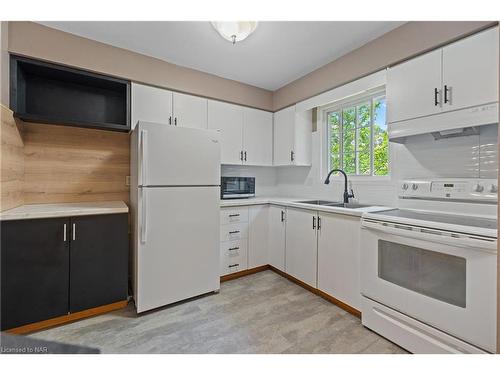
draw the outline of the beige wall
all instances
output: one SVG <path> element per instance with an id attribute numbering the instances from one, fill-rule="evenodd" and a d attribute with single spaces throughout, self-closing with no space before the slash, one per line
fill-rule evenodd
<path id="1" fill-rule="evenodd" d="M 408 22 L 355 50 L 287 85 L 274 92 L 273 97 L 273 110 L 278 110 L 290 105 L 380 70 L 386 67 L 449 42 L 480 30 L 495 24 L 497 22 Z"/>
<path id="2" fill-rule="evenodd" d="M 4 21 L 0 21 L 0 103 L 8 107 L 9 105 L 9 70 L 8 45 L 8 22 Z"/>
<path id="3" fill-rule="evenodd" d="M 57 30 L 31 22 L 9 22 L 9 52 L 64 64 L 140 82 L 216 99 L 268 110 L 272 110 L 272 92 L 224 78 L 169 63 L 161 60 L 94 41 Z"/>

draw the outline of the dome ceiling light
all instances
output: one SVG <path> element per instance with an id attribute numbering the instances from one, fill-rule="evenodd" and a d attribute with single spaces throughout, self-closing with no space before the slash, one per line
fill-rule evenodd
<path id="1" fill-rule="evenodd" d="M 250 34 L 254 32 L 257 27 L 258 23 L 257 21 L 244 21 L 240 22 L 211 22 L 212 25 L 223 38 L 233 43 L 233 45 L 237 42 L 239 42 L 247 38 Z"/>

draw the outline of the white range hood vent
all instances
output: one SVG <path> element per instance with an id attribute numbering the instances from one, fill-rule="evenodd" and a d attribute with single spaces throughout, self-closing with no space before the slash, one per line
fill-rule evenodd
<path id="1" fill-rule="evenodd" d="M 432 134 L 436 140 L 440 139 L 477 134 L 480 130 L 476 127 L 498 123 L 498 102 L 488 104 L 429 116 L 392 123 L 389 123 L 388 128 L 389 138 L 390 142 L 405 143 L 407 137 L 423 134 Z"/>
<path id="2" fill-rule="evenodd" d="M 433 132 L 431 132 L 431 133 L 435 140 L 439 140 L 444 139 L 459 137 L 474 135 L 478 135 L 479 133 L 479 128 L 477 127 L 465 127 L 467 128 L 463 128 Z"/>

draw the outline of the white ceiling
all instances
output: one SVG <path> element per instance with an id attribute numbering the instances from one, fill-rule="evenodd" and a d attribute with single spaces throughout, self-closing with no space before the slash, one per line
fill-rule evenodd
<path id="1" fill-rule="evenodd" d="M 153 22 L 39 22 L 45 25 L 88 38 L 151 56 L 176 64 L 192 68 L 266 89 L 275 90 L 399 26 L 404 22 L 333 21 L 329 22 L 260 22 L 258 28 L 248 39 L 233 45 L 219 36 L 209 22 L 177 21 Z"/>

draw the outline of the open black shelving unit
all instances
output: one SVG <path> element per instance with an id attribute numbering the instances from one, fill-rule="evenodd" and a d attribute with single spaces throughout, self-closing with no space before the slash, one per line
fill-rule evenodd
<path id="1" fill-rule="evenodd" d="M 65 125 L 128 132 L 130 128 L 130 82 L 128 81 L 86 71 L 18 56 L 10 55 L 10 103 L 15 116 L 25 121 L 41 123 Z"/>

